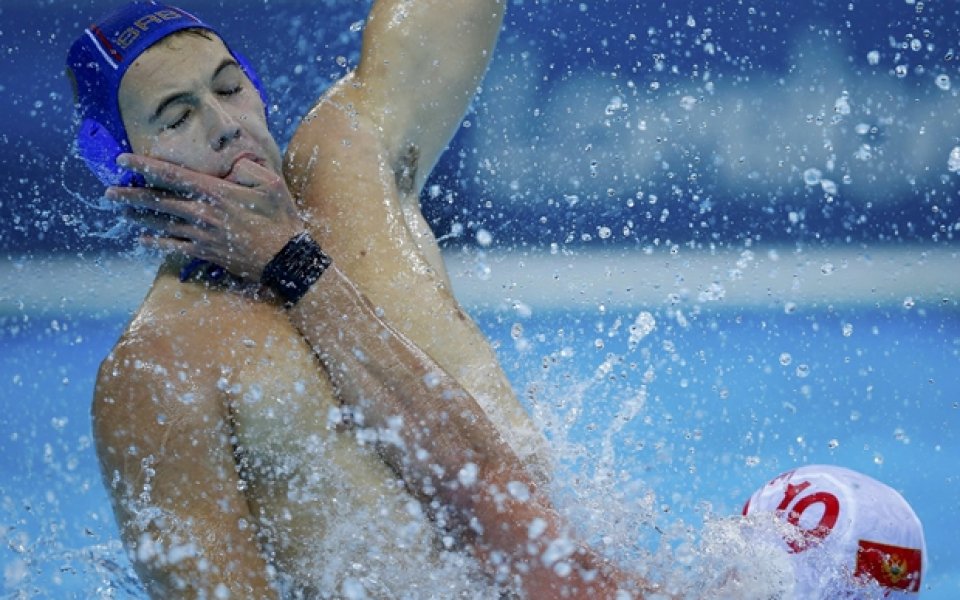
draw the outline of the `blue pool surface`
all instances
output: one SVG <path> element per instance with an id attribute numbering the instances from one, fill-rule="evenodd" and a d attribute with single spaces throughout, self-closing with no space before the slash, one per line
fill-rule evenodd
<path id="1" fill-rule="evenodd" d="M 630 330 L 643 308 L 516 312 L 491 308 L 473 312 L 483 330 L 491 338 L 520 397 L 539 414 L 567 416 L 546 425 L 552 440 L 587 450 L 577 454 L 560 454 L 560 473 L 581 479 L 586 488 L 596 472 L 604 438 L 614 441 L 614 468 L 626 491 L 639 487 L 656 491 L 660 527 L 681 519 L 698 527 L 704 514 L 736 514 L 752 491 L 783 470 L 802 464 L 831 463 L 859 470 L 896 488 L 909 500 L 925 525 L 929 559 L 922 597 L 943 600 L 960 597 L 960 552 L 955 545 L 960 487 L 955 458 L 960 455 L 960 313 L 954 303 L 902 306 L 721 309 L 663 307 L 650 310 L 654 329 L 630 344 Z M 4 399 L 0 423 L 0 560 L 4 570 L 3 598 L 143 598 L 118 542 L 117 533 L 96 465 L 88 413 L 96 367 L 123 329 L 128 315 L 109 312 L 85 316 L 27 315 L 0 317 L 0 386 Z M 618 431 L 610 429 L 615 414 L 644 391 L 644 408 Z M 654 546 L 659 534 L 652 528 L 637 532 L 638 546 Z"/>

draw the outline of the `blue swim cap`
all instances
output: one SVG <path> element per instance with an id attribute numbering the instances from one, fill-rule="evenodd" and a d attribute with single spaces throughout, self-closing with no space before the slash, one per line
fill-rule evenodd
<path id="1" fill-rule="evenodd" d="M 88 166 L 105 185 L 143 185 L 142 177 L 118 166 L 115 161 L 119 154 L 132 151 L 119 108 L 118 93 L 123 76 L 136 58 L 156 43 L 175 32 L 186 29 L 205 29 L 220 37 L 212 27 L 184 10 L 152 1 L 136 1 L 117 9 L 87 28 L 69 49 L 67 60 L 67 73 L 72 79 L 81 124 L 77 136 L 77 150 Z M 226 46 L 259 93 L 266 108 L 268 103 L 265 89 L 247 60 Z"/>

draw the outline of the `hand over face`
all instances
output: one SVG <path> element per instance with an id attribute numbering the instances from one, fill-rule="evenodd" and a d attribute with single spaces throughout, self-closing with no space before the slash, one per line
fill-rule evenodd
<path id="1" fill-rule="evenodd" d="M 168 251 L 176 251 L 221 265 L 233 274 L 249 280 L 258 281 L 265 265 L 281 250 L 288 240 L 304 230 L 304 225 L 282 176 L 247 158 L 240 158 L 224 179 L 201 173 L 164 161 L 139 155 L 123 154 L 118 162 L 127 168 L 143 175 L 148 187 L 109 187 L 105 197 L 139 210 L 131 212 L 129 217 L 157 233 L 140 237 L 142 243 Z"/>

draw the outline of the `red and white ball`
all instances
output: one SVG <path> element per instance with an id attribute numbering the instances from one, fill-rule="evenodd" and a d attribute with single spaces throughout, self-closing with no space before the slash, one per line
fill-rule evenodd
<path id="1" fill-rule="evenodd" d="M 743 507 L 744 516 L 772 513 L 787 524 L 781 541 L 784 549 L 789 553 L 795 576 L 795 593 L 797 598 L 876 598 L 909 599 L 918 597 L 925 568 L 926 551 L 922 527 L 918 517 L 903 497 L 891 487 L 858 472 L 835 466 L 809 465 L 783 473 L 756 491 Z"/>

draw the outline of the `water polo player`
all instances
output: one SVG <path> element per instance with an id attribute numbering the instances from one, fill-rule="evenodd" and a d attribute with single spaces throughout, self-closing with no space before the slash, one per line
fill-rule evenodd
<path id="1" fill-rule="evenodd" d="M 370 10 L 359 67 L 324 93 L 298 128 L 282 159 L 265 123 L 265 92 L 249 63 L 204 22 L 183 10 L 153 2 L 128 3 L 85 30 L 67 56 L 81 120 L 77 150 L 107 186 L 107 196 L 140 209 L 137 218 L 161 232 L 156 245 L 185 251 L 168 256 L 140 309 L 99 371 L 93 413 L 98 455 L 126 546 L 149 592 L 157 597 L 489 596 L 501 588 L 549 598 L 564 589 L 601 597 L 616 588 L 617 574 L 570 541 L 536 488 L 543 479 L 542 440 L 520 407 L 486 340 L 454 300 L 436 242 L 420 212 L 417 193 L 460 120 L 487 65 L 505 7 L 500 0 L 380 0 Z M 515 499 L 516 521 L 498 514 L 505 500 L 480 480 L 527 491 Z M 186 235 L 201 222 L 213 252 L 205 255 Z M 255 215 L 252 231 L 230 229 L 241 209 Z M 526 550 L 556 546 L 550 561 L 532 560 Z M 440 397 L 460 402 L 455 419 L 435 405 Z M 197 268 L 187 253 L 212 260 Z M 430 424 L 445 435 L 424 437 Z M 238 275 L 221 275 L 216 264 Z"/>

